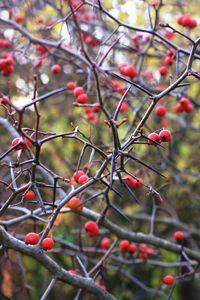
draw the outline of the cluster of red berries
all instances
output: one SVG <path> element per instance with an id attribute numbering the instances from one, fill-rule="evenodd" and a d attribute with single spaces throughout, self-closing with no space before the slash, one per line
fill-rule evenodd
<path id="1" fill-rule="evenodd" d="M 94 20 L 96 16 L 95 15 L 92 11 L 87 11 L 85 10 L 85 6 L 80 6 L 80 2 L 79 0 L 77 1 L 70 1 L 69 5 L 71 8 L 71 5 L 74 9 L 78 8 L 78 10 L 72 14 L 73 19 L 77 19 L 87 21 Z M 78 7 L 79 5 L 79 9 Z"/>
<path id="2" fill-rule="evenodd" d="M 169 130 L 163 129 L 163 131 L 162 129 L 158 135 L 156 132 L 154 132 L 148 135 L 148 144 L 151 145 L 155 145 L 155 146 L 161 142 L 167 142 L 171 141 L 171 132 Z"/>
<path id="3" fill-rule="evenodd" d="M 28 233 L 25 237 L 25 243 L 28 245 L 36 245 L 39 241 L 40 237 L 39 234 L 38 234 L 34 232 L 32 232 Z M 41 245 L 43 250 L 49 250 L 53 249 L 54 245 L 54 240 L 51 238 L 48 237 L 44 239 L 43 240 Z"/>
<path id="4" fill-rule="evenodd" d="M 36 43 L 35 46 L 37 51 L 40 56 L 47 53 L 49 50 L 47 46 L 40 44 Z"/>
<path id="5" fill-rule="evenodd" d="M 124 63 L 119 66 L 119 71 L 121 74 L 131 78 L 131 79 L 135 79 L 133 78 L 137 77 L 138 73 L 137 72 L 133 66 L 127 63 Z"/>
<path id="6" fill-rule="evenodd" d="M 115 91 L 116 91 L 122 95 L 124 94 L 126 90 L 124 89 L 121 83 L 115 80 L 113 80 L 112 83 L 112 87 L 114 90 Z"/>
<path id="7" fill-rule="evenodd" d="M 40 68 L 42 66 L 43 60 L 43 54 L 44 56 L 47 52 L 48 54 L 49 48 L 48 46 L 47 48 L 47 46 L 36 43 L 35 45 L 38 55 L 38 59 L 34 62 L 34 66 L 37 68 Z M 52 70 L 51 70 L 52 72 L 54 71 Z"/>
<path id="8" fill-rule="evenodd" d="M 175 107 L 175 109 L 174 107 L 175 112 L 180 113 L 184 112 L 184 111 L 188 113 L 189 113 L 193 112 L 194 108 L 194 107 L 191 103 L 189 98 L 187 97 L 181 97 L 178 103 Z"/>
<path id="9" fill-rule="evenodd" d="M 8 52 L 3 52 L 2 54 L 2 58 L 0 60 L 0 70 L 4 76 L 8 76 L 12 74 L 14 71 L 14 59 L 12 53 Z"/>
<path id="10" fill-rule="evenodd" d="M 163 59 L 163 63 L 166 65 L 172 65 L 174 61 L 174 57 L 176 53 L 176 50 L 172 48 L 167 51 L 167 56 Z"/>
<path id="11" fill-rule="evenodd" d="M 139 33 L 134 33 L 131 37 L 131 39 L 133 46 L 136 50 L 140 50 L 141 46 L 141 43 L 143 39 L 143 34 Z"/>
<path id="12" fill-rule="evenodd" d="M 138 251 L 139 258 L 144 259 L 142 260 L 147 260 L 149 257 L 155 253 L 154 249 L 150 247 L 143 243 L 138 246 L 140 247 L 137 247 L 137 245 L 133 243 L 131 243 L 127 240 L 122 240 L 119 245 L 119 247 L 120 251 L 124 253 L 124 252 L 135 253 Z"/>
<path id="13" fill-rule="evenodd" d="M 77 197 L 73 197 L 67 202 L 66 207 L 71 209 L 73 211 L 78 213 L 82 211 L 84 206 L 83 207 L 83 203 L 81 199 Z"/>
<path id="14" fill-rule="evenodd" d="M 144 183 L 142 178 L 133 177 L 130 175 L 128 175 L 123 178 L 123 182 L 132 189 L 138 189 L 142 187 Z"/>
<path id="15" fill-rule="evenodd" d="M 35 46 L 39 57 L 38 58 L 35 62 L 34 65 L 36 68 L 40 68 L 42 66 L 43 60 L 42 56 L 47 53 L 48 53 L 49 49 L 47 46 L 36 43 Z"/>
<path id="16" fill-rule="evenodd" d="M 139 245 L 139 258 L 143 259 L 145 262 L 151 255 L 155 254 L 155 250 L 147 245 L 143 243 Z"/>
<path id="17" fill-rule="evenodd" d="M 74 95 L 77 99 L 77 103 L 83 104 L 87 104 L 88 100 L 88 96 L 84 91 L 83 87 L 79 86 L 80 87 L 77 87 L 75 82 L 68 82 L 67 85 L 66 85 L 69 90 L 73 91 Z M 94 104 L 93 102 L 93 106 L 84 107 L 84 110 L 88 120 L 91 121 L 95 121 L 96 119 L 96 113 L 100 112 L 101 111 L 101 107 L 99 102 L 95 102 Z"/>
<path id="18" fill-rule="evenodd" d="M 77 87 L 75 87 L 75 89 L 73 91 L 75 98 L 76 96 L 76 101 L 81 104 L 86 104 L 88 101 L 88 96 L 85 92 L 83 88 L 84 87 L 79 86 Z"/>
<path id="19" fill-rule="evenodd" d="M 83 170 L 80 170 L 76 171 L 73 175 L 74 180 L 78 183 L 81 184 L 82 184 L 86 183 L 89 179 L 89 178 L 85 173 Z"/>
<path id="20" fill-rule="evenodd" d="M 16 137 L 18 138 L 14 138 L 12 141 L 12 146 L 18 146 L 15 149 L 15 151 L 21 150 L 25 150 L 30 147 L 32 146 L 32 142 L 27 138 L 25 136 L 24 140 L 22 137 Z M 19 146 L 16 145 L 20 144 L 19 145 Z"/>
<path id="21" fill-rule="evenodd" d="M 99 227 L 97 223 L 93 221 L 89 221 L 84 224 L 84 228 L 90 237 L 94 237 L 98 235 L 99 233 Z"/>
<path id="22" fill-rule="evenodd" d="M 90 106 L 84 108 L 84 110 L 88 120 L 91 121 L 96 121 L 97 119 L 96 114 L 100 112 L 101 110 L 101 106 L 99 102 L 97 102 L 93 103 L 93 106 L 88 107 Z"/>
<path id="23" fill-rule="evenodd" d="M 115 91 L 121 94 L 121 95 L 125 95 L 124 94 L 126 90 L 123 87 L 120 82 L 114 80 L 113 82 L 112 80 L 112 86 L 114 90 Z M 127 111 L 128 107 L 129 107 L 126 101 L 124 101 L 121 105 L 119 111 L 123 113 Z M 119 102 L 118 101 L 115 105 L 115 110 L 117 107 Z"/>
<path id="24" fill-rule="evenodd" d="M 126 252 L 135 253 L 137 250 L 137 246 L 133 243 L 131 243 L 127 240 L 122 240 L 119 245 L 119 248 L 121 252 Z"/>
<path id="25" fill-rule="evenodd" d="M 82 33 L 83 40 L 89 45 L 94 47 L 99 45 L 99 41 L 89 34 L 87 33 Z"/>
<path id="26" fill-rule="evenodd" d="M 182 26 L 187 27 L 190 29 L 192 29 L 196 27 L 197 25 L 197 21 L 189 16 L 190 15 L 182 15 L 177 19 L 177 23 Z"/>

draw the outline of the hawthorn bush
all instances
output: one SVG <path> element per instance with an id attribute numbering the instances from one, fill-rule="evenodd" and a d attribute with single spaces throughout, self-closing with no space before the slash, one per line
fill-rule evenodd
<path id="1" fill-rule="evenodd" d="M 199 186 L 199 145 L 200 118 L 199 114 L 200 42 L 198 20 L 198 2 L 157 0 L 141 1 L 64 0 L 18 1 L 11 0 L 0 2 L 0 166 L 0 242 L 1 264 L 0 273 L 1 299 L 100 299 L 147 300 L 151 299 L 198 300 L 200 291 L 199 270 L 200 257 Z"/>

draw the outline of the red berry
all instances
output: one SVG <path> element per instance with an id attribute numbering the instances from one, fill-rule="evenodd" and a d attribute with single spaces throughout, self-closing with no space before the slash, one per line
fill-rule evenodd
<path id="1" fill-rule="evenodd" d="M 180 25 L 187 27 L 191 26 L 190 25 L 190 21 L 191 19 L 189 15 L 184 15 L 182 19 L 182 24 Z"/>
<path id="2" fill-rule="evenodd" d="M 99 45 L 99 41 L 94 38 L 90 35 L 87 34 L 83 36 L 84 41 L 88 44 L 92 46 L 98 46 Z"/>
<path id="3" fill-rule="evenodd" d="M 160 75 L 162 76 L 166 76 L 168 72 L 168 70 L 166 66 L 161 66 L 159 69 Z"/>
<path id="4" fill-rule="evenodd" d="M 150 247 L 147 247 L 146 252 L 148 255 L 151 255 L 155 253 L 154 249 Z"/>
<path id="5" fill-rule="evenodd" d="M 167 56 L 163 59 L 163 63 L 166 65 L 172 65 L 174 61 L 173 57 L 169 56 Z"/>
<path id="6" fill-rule="evenodd" d="M 148 144 L 151 145 L 157 145 L 157 143 L 160 143 L 160 136 L 156 133 L 154 132 L 148 135 Z"/>
<path id="7" fill-rule="evenodd" d="M 79 184 L 83 184 L 87 182 L 89 179 L 89 177 L 85 174 L 83 175 L 82 175 L 78 178 L 78 182 Z"/>
<path id="8" fill-rule="evenodd" d="M 77 102 L 82 104 L 86 104 L 88 100 L 88 95 L 85 93 L 83 93 L 77 97 Z"/>
<path id="9" fill-rule="evenodd" d="M 179 101 L 179 102 L 184 108 L 185 110 L 187 106 L 190 102 L 190 99 L 186 97 L 182 97 Z"/>
<path id="10" fill-rule="evenodd" d="M 99 233 L 99 228 L 96 222 L 92 221 L 89 221 L 85 223 L 84 228 L 88 233 L 90 237 L 94 237 L 98 235 Z"/>
<path id="11" fill-rule="evenodd" d="M 182 15 L 178 17 L 177 22 L 179 25 L 183 25 L 183 21 L 184 15 Z"/>
<path id="12" fill-rule="evenodd" d="M 60 65 L 58 64 L 56 64 L 51 67 L 51 71 L 53 74 L 57 74 L 61 72 L 61 70 L 62 70 Z"/>
<path id="13" fill-rule="evenodd" d="M 117 81 L 112 81 L 112 84 L 113 88 L 118 90 L 122 89 L 122 87 L 121 83 L 120 83 Z"/>
<path id="14" fill-rule="evenodd" d="M 35 199 L 36 196 L 34 191 L 33 190 L 29 190 L 23 194 L 23 197 L 28 200 L 32 200 Z"/>
<path id="15" fill-rule="evenodd" d="M 122 240 L 119 245 L 120 251 L 122 252 L 130 250 L 129 249 L 130 244 L 128 240 Z"/>
<path id="16" fill-rule="evenodd" d="M 128 107 L 128 106 L 127 102 L 124 101 L 121 105 L 119 111 L 122 112 L 122 113 L 127 111 Z"/>
<path id="17" fill-rule="evenodd" d="M 174 234 L 174 238 L 175 240 L 179 240 L 179 241 L 184 239 L 185 238 L 185 234 L 181 231 L 176 231 Z"/>
<path id="18" fill-rule="evenodd" d="M 98 113 L 100 110 L 101 112 L 101 107 L 99 102 L 95 102 L 93 108 L 93 112 Z"/>
<path id="19" fill-rule="evenodd" d="M 132 253 L 135 253 L 137 249 L 137 246 L 133 243 L 131 243 L 128 248 L 128 251 Z"/>
<path id="20" fill-rule="evenodd" d="M 160 117 L 164 116 L 166 114 L 167 110 L 165 106 L 161 105 L 159 106 L 155 109 L 155 111 L 156 115 Z"/>
<path id="21" fill-rule="evenodd" d="M 43 250 L 49 250 L 53 248 L 54 246 L 54 240 L 51 238 L 47 238 L 49 237 L 45 238 L 42 242 L 42 246 Z"/>
<path id="22" fill-rule="evenodd" d="M 78 213 L 82 211 L 84 206 L 83 205 L 83 204 L 80 198 L 76 197 L 72 197 L 67 203 L 66 206 L 72 210 L 73 211 Z"/>
<path id="23" fill-rule="evenodd" d="M 86 174 L 85 173 L 83 170 L 79 170 L 77 171 L 73 174 L 73 178 L 74 178 L 77 183 L 79 178 L 79 177 Z"/>
<path id="24" fill-rule="evenodd" d="M 173 48 L 169 48 L 171 49 L 167 50 L 167 55 L 171 57 L 175 55 L 176 54 L 176 50 Z"/>
<path id="25" fill-rule="evenodd" d="M 139 250 L 143 252 L 146 252 L 148 248 L 149 247 L 145 244 L 143 243 L 139 245 Z"/>
<path id="26" fill-rule="evenodd" d="M 159 135 L 162 142 L 169 142 L 171 139 L 171 132 L 168 130 L 165 129 L 161 131 Z"/>
<path id="27" fill-rule="evenodd" d="M 166 275 L 163 279 L 163 283 L 165 283 L 167 285 L 172 285 L 173 284 L 175 280 L 173 276 L 171 275 Z"/>
<path id="28" fill-rule="evenodd" d="M 41 17 L 37 17 L 35 20 L 36 24 L 44 24 L 44 19 Z"/>
<path id="29" fill-rule="evenodd" d="M 124 63 L 119 65 L 119 70 L 122 75 L 125 75 L 124 71 L 125 67 L 129 66 L 128 65 L 127 63 Z"/>
<path id="30" fill-rule="evenodd" d="M 150 256 L 155 253 L 154 249 L 150 247 L 149 247 L 145 244 L 141 243 L 143 244 L 140 244 L 139 249 L 139 258 L 140 258 L 146 261 L 149 257 Z"/>
<path id="31" fill-rule="evenodd" d="M 90 113 L 94 114 L 92 113 L 93 109 L 92 107 L 84 107 L 84 110 L 85 114 L 92 114 Z"/>
<path id="32" fill-rule="evenodd" d="M 139 253 L 139 258 L 145 260 L 143 261 L 148 261 L 146 260 L 150 257 L 149 256 L 147 252 L 143 252 Z"/>
<path id="33" fill-rule="evenodd" d="M 35 46 L 37 50 L 40 55 L 47 53 L 49 51 L 47 47 L 43 45 L 39 44 L 35 44 Z"/>
<path id="34" fill-rule="evenodd" d="M 105 237 L 101 240 L 100 245 L 100 247 L 104 249 L 109 249 L 111 242 L 110 238 L 106 237 Z"/>
<path id="35" fill-rule="evenodd" d="M 69 90 L 74 90 L 76 87 L 76 83 L 74 82 L 68 82 L 67 85 L 66 85 Z"/>
<path id="36" fill-rule="evenodd" d="M 16 23 L 18 23 L 19 24 L 24 22 L 24 16 L 20 15 L 16 15 L 15 18 Z"/>
<path id="37" fill-rule="evenodd" d="M 143 179 L 141 178 L 133 178 L 132 176 L 128 175 L 127 176 L 123 178 L 123 180 L 127 186 L 128 184 L 128 186 L 133 189 L 137 189 L 142 187 L 143 185 Z"/>
<path id="38" fill-rule="evenodd" d="M 88 13 L 90 12 L 86 13 L 83 15 L 83 19 L 87 21 L 94 19 L 95 19 L 95 15 L 92 13 Z"/>
<path id="39" fill-rule="evenodd" d="M 95 121 L 96 119 L 96 115 L 95 114 L 91 112 L 92 113 L 88 113 L 87 115 L 87 119 L 90 121 Z"/>
<path id="40" fill-rule="evenodd" d="M 169 31 L 167 30 L 164 34 L 165 38 L 169 40 L 172 40 L 174 36 L 174 31 Z"/>
<path id="41" fill-rule="evenodd" d="M 195 28 L 197 25 L 197 21 L 194 19 L 190 19 L 187 26 L 191 29 Z"/>
<path id="42" fill-rule="evenodd" d="M 136 179 L 129 175 L 127 175 L 127 176 L 123 178 L 124 183 L 130 187 L 131 188 L 135 188 L 136 183 Z"/>
<path id="43" fill-rule="evenodd" d="M 17 144 L 22 143 L 22 144 L 15 148 L 16 152 L 18 150 L 24 150 L 28 148 L 26 147 L 31 147 L 32 144 L 30 140 L 26 138 L 22 139 L 21 137 L 16 137 L 18 138 L 13 139 L 12 144 L 12 146 L 16 146 Z"/>
<path id="44" fill-rule="evenodd" d="M 143 76 L 144 74 L 144 77 L 148 80 L 153 80 L 154 76 L 152 71 L 147 69 L 146 71 L 145 69 Z"/>
<path id="45" fill-rule="evenodd" d="M 194 107 L 190 102 L 186 107 L 186 109 L 185 107 L 186 112 L 190 113 L 193 112 L 194 108 Z"/>
<path id="46" fill-rule="evenodd" d="M 83 87 L 76 87 L 74 90 L 74 96 L 77 97 L 82 94 L 84 94 L 84 90 Z"/>
<path id="47" fill-rule="evenodd" d="M 123 71 L 124 75 L 132 78 L 132 79 L 136 77 L 138 74 L 134 67 L 130 65 L 129 65 L 125 67 L 124 67 Z"/>
<path id="48" fill-rule="evenodd" d="M 180 113 L 184 111 L 184 106 L 179 103 L 174 107 L 174 111 L 177 113 Z"/>
<path id="49" fill-rule="evenodd" d="M 142 187 L 144 183 L 143 184 L 143 179 L 141 178 L 136 178 L 135 181 L 135 187 L 133 188 L 138 189 Z"/>
<path id="50" fill-rule="evenodd" d="M 160 125 L 161 127 L 166 128 L 170 123 L 171 122 L 167 119 L 165 118 L 161 120 Z"/>
<path id="51" fill-rule="evenodd" d="M 32 232 L 28 233 L 25 237 L 25 243 L 27 244 L 34 245 L 38 243 L 39 239 L 40 239 L 39 234 Z"/>

